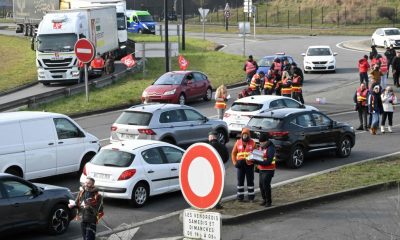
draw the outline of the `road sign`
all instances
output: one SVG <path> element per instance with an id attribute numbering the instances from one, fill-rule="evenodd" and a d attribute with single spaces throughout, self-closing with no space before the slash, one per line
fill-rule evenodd
<path id="1" fill-rule="evenodd" d="M 79 60 L 84 63 L 88 63 L 92 61 L 94 57 L 96 52 L 95 47 L 91 42 L 90 40 L 83 38 L 77 41 L 74 48 L 75 53 L 78 59 Z"/>
<path id="2" fill-rule="evenodd" d="M 180 164 L 179 180 L 182 193 L 188 204 L 197 209 L 209 209 L 214 207 L 219 201 L 223 191 L 225 171 L 222 160 L 219 154 L 211 145 L 204 143 L 196 143 L 188 148 L 184 155 Z"/>
<path id="3" fill-rule="evenodd" d="M 198 10 L 202 18 L 204 19 L 207 17 L 209 10 L 210 9 L 207 9 L 199 8 Z"/>
<path id="4" fill-rule="evenodd" d="M 252 0 L 244 0 L 244 5 L 243 3 L 244 8 L 244 12 L 247 13 L 251 13 L 252 7 Z"/>
<path id="5" fill-rule="evenodd" d="M 250 28 L 250 22 L 239 22 L 239 35 L 248 34 L 250 34 L 251 33 Z"/>
<path id="6" fill-rule="evenodd" d="M 205 239 L 216 240 L 221 239 L 221 214 L 216 212 L 205 212 L 189 209 L 185 209 L 183 215 L 183 229 L 184 237 L 191 239 Z"/>

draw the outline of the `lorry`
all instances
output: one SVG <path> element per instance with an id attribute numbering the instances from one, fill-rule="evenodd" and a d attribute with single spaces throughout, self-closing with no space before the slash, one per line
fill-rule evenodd
<path id="1" fill-rule="evenodd" d="M 46 13 L 53 10 L 67 9 L 71 8 L 69 2 L 72 0 L 13 0 L 13 14 L 14 20 L 17 25 L 16 33 L 24 33 L 25 36 L 33 36 L 35 31 L 43 17 Z"/>
<path id="2" fill-rule="evenodd" d="M 97 53 L 103 56 L 111 52 L 114 53 L 118 48 L 118 36 L 116 27 L 116 8 L 111 5 L 106 7 L 84 8 L 79 9 L 59 10 L 49 12 L 43 18 L 38 27 L 37 34 L 32 40 L 32 50 L 36 50 L 36 62 L 38 77 L 38 81 L 46 85 L 59 82 L 73 82 L 77 83 L 81 80 L 78 66 L 78 60 L 74 51 L 74 46 L 78 39 L 83 38 L 89 39 L 94 45 Z"/>
<path id="3" fill-rule="evenodd" d="M 143 33 L 155 34 L 156 23 L 153 18 L 151 14 L 147 11 L 131 10 L 127 10 L 126 13 L 128 25 L 128 30 L 129 32 L 138 33 L 142 34 Z"/>

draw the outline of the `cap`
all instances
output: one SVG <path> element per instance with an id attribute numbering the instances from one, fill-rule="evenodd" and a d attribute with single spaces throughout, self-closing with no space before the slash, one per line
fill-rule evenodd
<path id="1" fill-rule="evenodd" d="M 381 86 L 377 85 L 376 86 L 375 85 L 373 89 L 375 89 L 373 90 L 378 89 L 379 91 L 380 87 Z"/>
<path id="2" fill-rule="evenodd" d="M 218 136 L 218 132 L 216 131 L 211 131 L 207 134 L 214 136 Z"/>
<path id="3" fill-rule="evenodd" d="M 269 140 L 269 135 L 266 133 L 260 133 L 259 138 L 259 142 L 267 142 L 265 141 Z"/>

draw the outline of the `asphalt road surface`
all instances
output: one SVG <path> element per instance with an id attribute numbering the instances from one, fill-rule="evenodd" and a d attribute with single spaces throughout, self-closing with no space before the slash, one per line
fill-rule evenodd
<path id="1" fill-rule="evenodd" d="M 275 36 L 256 40 L 247 41 L 249 52 L 257 57 L 282 51 L 293 56 L 299 64 L 302 60 L 300 54 L 306 50 L 308 45 L 330 45 L 337 54 L 337 74 L 306 74 L 304 90 L 306 103 L 316 106 L 326 113 L 332 113 L 331 117 L 335 120 L 349 123 L 356 127 L 358 126 L 358 118 L 355 112 L 348 111 L 352 109 L 352 97 L 357 86 L 358 76 L 356 65 L 356 60 L 364 54 L 337 48 L 336 44 L 342 41 L 363 38 L 351 37 L 319 37 L 285 36 L 279 38 Z M 375 136 L 371 136 L 365 132 L 357 132 L 356 144 L 350 157 L 345 159 L 341 159 L 330 153 L 310 156 L 301 169 L 291 170 L 280 164 L 273 179 L 273 183 L 279 182 L 345 164 L 400 151 L 400 147 L 397 141 L 400 134 L 400 128 L 396 120 L 400 114 L 394 115 L 395 133 Z M 178 192 L 151 198 L 146 206 L 140 209 L 133 208 L 124 200 L 105 199 L 105 212 L 104 223 L 98 226 L 98 232 L 123 225 L 135 223 L 150 219 L 188 207 L 181 194 Z M 88 131 L 102 140 L 102 145 L 107 144 L 111 125 L 119 115 L 120 111 L 75 119 L 78 123 Z M 79 177 L 75 174 L 41 179 L 38 182 L 69 187 L 73 191 L 78 191 Z M 231 53 L 241 54 L 241 46 L 242 40 L 231 36 L 217 35 L 213 37 L 208 35 L 208 39 L 228 45 L 222 50 Z M 236 191 L 236 175 L 231 164 L 228 164 L 224 192 L 224 196 L 234 195 Z M 213 102 L 200 102 L 188 104 L 195 107 L 205 115 L 211 117 L 215 116 L 216 112 L 213 106 Z M 78 223 L 72 222 L 68 231 L 61 239 L 72 239 L 79 237 L 80 231 Z M 54 239 L 59 238 L 45 235 L 28 233 L 16 236 L 20 239 Z M 315 104 L 315 97 L 325 97 L 328 102 L 324 105 Z M 231 96 L 236 96 L 239 89 L 230 90 Z M 227 144 L 230 150 L 234 143 L 234 138 Z M 160 231 L 160 237 L 165 236 Z"/>

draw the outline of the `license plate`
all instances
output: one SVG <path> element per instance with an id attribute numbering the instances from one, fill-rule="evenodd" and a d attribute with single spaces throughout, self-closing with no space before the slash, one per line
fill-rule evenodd
<path id="1" fill-rule="evenodd" d="M 325 65 L 321 64 L 315 64 L 315 67 L 325 67 Z"/>
<path id="2" fill-rule="evenodd" d="M 109 180 L 111 177 L 111 175 L 107 174 L 97 173 L 93 173 L 93 177 L 99 179 L 104 179 Z"/>
<path id="3" fill-rule="evenodd" d="M 130 134 L 121 134 L 121 138 L 124 139 L 130 140 L 134 139 L 136 135 Z"/>
<path id="4" fill-rule="evenodd" d="M 231 124 L 231 127 L 236 128 L 241 128 L 245 125 L 241 124 Z"/>

